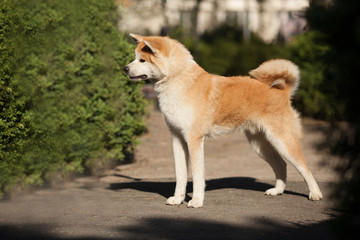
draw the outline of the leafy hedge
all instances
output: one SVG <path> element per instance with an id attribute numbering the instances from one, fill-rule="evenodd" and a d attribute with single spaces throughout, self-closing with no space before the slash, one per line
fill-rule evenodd
<path id="1" fill-rule="evenodd" d="M 0 72 L 0 193 L 8 192 L 15 185 L 41 184 L 55 173 L 82 172 L 86 169 L 93 169 L 95 165 L 101 165 L 110 160 L 124 160 L 134 149 L 136 138 L 144 129 L 142 117 L 146 105 L 139 90 L 139 85 L 128 81 L 120 69 L 133 58 L 133 47 L 117 29 L 118 12 L 112 0 L 79 0 L 75 1 L 67 0 L 57 1 L 53 0 L 0 0 L 0 57 L 1 61 Z"/>
<path id="2" fill-rule="evenodd" d="M 289 46 L 291 54 L 291 58 L 299 67 L 301 71 L 301 81 L 300 86 L 294 100 L 294 104 L 296 107 L 303 115 L 320 119 L 329 120 L 334 118 L 336 106 L 337 102 L 333 98 L 332 93 L 326 90 L 330 87 L 324 75 L 324 70 L 327 66 L 323 60 L 330 50 L 328 45 L 319 42 L 319 38 L 322 38 L 320 32 L 310 31 L 295 38 L 293 43 Z"/>
<path id="3" fill-rule="evenodd" d="M 249 41 L 244 41 L 242 35 L 242 31 L 235 27 L 223 25 L 218 28 L 210 32 L 206 32 L 198 38 L 200 40 L 195 40 L 188 38 L 181 39 L 181 33 L 176 32 L 169 34 L 173 37 L 179 39 L 189 48 L 197 62 L 208 71 L 212 73 L 226 76 L 243 75 L 247 75 L 249 71 L 255 68 L 263 62 L 271 58 L 288 58 L 290 54 L 289 50 L 286 46 L 274 44 L 265 44 L 260 38 L 253 34 Z"/>

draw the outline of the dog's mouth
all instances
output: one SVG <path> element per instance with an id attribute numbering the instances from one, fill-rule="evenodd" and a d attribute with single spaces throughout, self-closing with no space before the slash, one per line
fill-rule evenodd
<path id="1" fill-rule="evenodd" d="M 138 76 L 130 76 L 130 79 L 133 81 L 137 81 L 144 80 L 148 79 L 148 76 L 146 75 L 140 75 Z"/>

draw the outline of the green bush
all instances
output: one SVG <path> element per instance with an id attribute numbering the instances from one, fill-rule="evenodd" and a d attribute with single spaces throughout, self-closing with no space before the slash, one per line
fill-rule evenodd
<path id="1" fill-rule="evenodd" d="M 301 36 L 296 37 L 290 46 L 291 58 L 299 67 L 301 71 L 301 83 L 293 101 L 296 108 L 305 116 L 328 120 L 334 117 L 335 114 L 334 107 L 336 103 L 330 94 L 328 94 L 326 90 L 329 86 L 324 76 L 324 70 L 326 66 L 324 58 L 329 51 L 329 48 L 326 44 L 320 43 L 321 34 L 314 31 L 310 31 Z"/>
<path id="2" fill-rule="evenodd" d="M 260 38 L 253 34 L 249 41 L 243 41 L 242 32 L 236 28 L 226 25 L 222 25 L 217 29 L 205 33 L 198 38 L 200 39 L 195 41 L 188 38 L 181 38 L 181 32 L 174 31 L 170 36 L 181 40 L 192 53 L 196 61 L 206 70 L 212 73 L 226 76 L 243 75 L 247 75 L 250 70 L 254 69 L 264 61 L 275 58 L 289 58 L 289 50 L 286 45 L 268 44 L 263 42 Z"/>
<path id="3" fill-rule="evenodd" d="M 109 161 L 125 160 L 126 155 L 131 154 L 137 142 L 136 138 L 144 129 L 142 118 L 145 107 L 145 103 L 139 90 L 140 85 L 129 82 L 120 69 L 133 58 L 133 47 L 117 29 L 117 10 L 112 0 L 100 1 L 95 0 L 57 1 L 20 0 L 16 1 L 0 0 L 0 55 L 2 64 L 0 68 L 0 192 L 7 192 L 15 184 L 42 184 L 44 180 L 54 173 L 82 172 Z"/>

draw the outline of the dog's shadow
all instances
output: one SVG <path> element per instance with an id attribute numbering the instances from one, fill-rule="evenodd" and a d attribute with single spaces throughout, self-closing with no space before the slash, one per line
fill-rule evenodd
<path id="1" fill-rule="evenodd" d="M 243 177 L 232 177 L 230 178 L 224 178 L 208 180 L 206 182 L 206 191 L 209 191 L 223 189 L 233 189 L 250 190 L 264 192 L 268 189 L 274 186 L 266 183 L 258 182 L 253 178 Z M 157 193 L 165 198 L 172 197 L 175 186 L 175 182 L 149 181 L 143 181 L 140 179 L 136 179 L 132 182 L 116 183 L 111 183 L 108 189 L 115 191 L 123 189 L 132 189 L 145 192 Z M 300 193 L 289 191 L 285 191 L 284 194 L 287 194 L 299 196 L 307 198 L 307 195 Z M 187 193 L 191 193 L 193 191 L 192 186 L 192 182 L 189 182 L 187 186 Z M 187 194 L 186 201 L 190 198 Z"/>

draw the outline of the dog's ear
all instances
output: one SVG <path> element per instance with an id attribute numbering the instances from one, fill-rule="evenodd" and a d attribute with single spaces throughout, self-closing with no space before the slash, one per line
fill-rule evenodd
<path id="1" fill-rule="evenodd" d="M 159 52 L 157 49 L 158 49 L 157 43 L 153 41 L 150 41 L 144 40 L 145 46 L 143 50 L 144 51 L 148 52 L 156 56 L 158 56 Z"/>
<path id="2" fill-rule="evenodd" d="M 143 41 L 144 36 L 143 38 L 143 36 L 131 33 L 129 34 L 134 41 L 138 44 Z"/>

